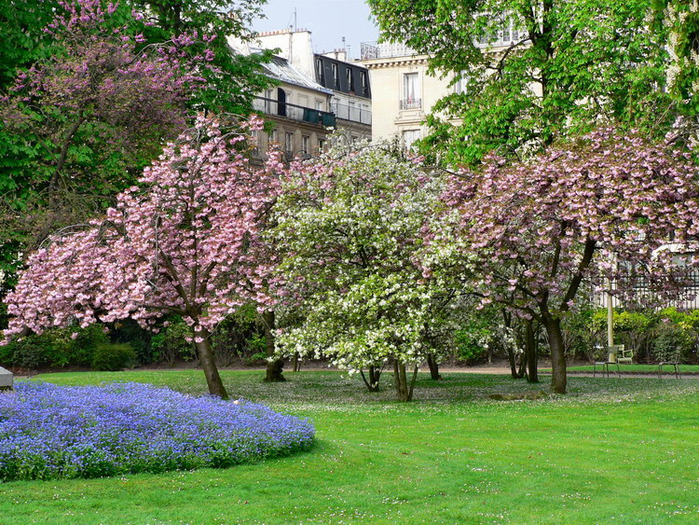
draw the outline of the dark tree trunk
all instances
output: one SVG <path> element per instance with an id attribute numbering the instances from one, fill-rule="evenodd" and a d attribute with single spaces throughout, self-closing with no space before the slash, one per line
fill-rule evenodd
<path id="1" fill-rule="evenodd" d="M 538 383 L 538 347 L 536 339 L 536 332 L 534 328 L 534 320 L 530 319 L 525 322 L 525 333 L 526 349 L 525 353 L 526 367 L 526 378 L 529 383 Z"/>
<path id="2" fill-rule="evenodd" d="M 394 359 L 394 379 L 397 395 L 400 401 L 408 402 L 412 400 L 413 391 L 417 376 L 418 368 L 416 365 L 412 377 L 409 383 L 405 364 Z"/>
<path id="3" fill-rule="evenodd" d="M 275 355 L 274 346 L 274 335 L 273 331 L 275 327 L 275 315 L 273 311 L 268 311 L 263 314 L 263 319 L 265 338 L 267 356 L 271 357 Z M 283 359 L 275 359 L 267 363 L 265 382 L 282 382 L 286 381 L 283 375 L 283 369 L 284 363 Z"/>
<path id="4" fill-rule="evenodd" d="M 374 366 L 370 366 L 368 372 L 369 377 L 368 380 L 363 370 L 360 370 L 361 375 L 364 382 L 370 392 L 379 392 L 379 382 L 382 370 L 381 368 Z"/>
<path id="5" fill-rule="evenodd" d="M 514 351 L 510 346 L 507 350 L 508 354 L 508 358 L 511 370 L 511 375 L 513 379 L 520 379 L 524 377 L 525 373 L 523 362 L 521 359 L 519 363 L 517 361 L 517 357 Z"/>
<path id="6" fill-rule="evenodd" d="M 524 368 L 521 359 L 518 365 L 516 354 L 511 346 L 512 345 L 507 345 L 507 350 L 512 379 L 520 379 L 524 377 Z M 501 311 L 503 315 L 504 324 L 508 329 L 512 329 L 512 316 L 504 307 Z M 518 345 L 520 337 L 516 333 Z"/>
<path id="7" fill-rule="evenodd" d="M 299 353 L 295 351 L 293 358 L 293 372 L 299 372 L 301 367 L 301 363 L 299 357 Z"/>
<path id="8" fill-rule="evenodd" d="M 547 332 L 550 347 L 552 364 L 552 388 L 553 392 L 562 394 L 566 393 L 567 383 L 567 376 L 565 351 L 560 319 L 552 317 L 549 315 L 544 317 L 543 321 Z"/>
<path id="9" fill-rule="evenodd" d="M 433 354 L 428 354 L 427 358 L 427 362 L 429 367 L 431 379 L 436 380 L 441 380 L 442 378 L 439 372 L 439 366 Z"/>
<path id="10" fill-rule="evenodd" d="M 194 331 L 195 341 L 195 345 L 197 349 L 199 360 L 205 375 L 210 394 L 224 399 L 228 399 L 228 394 L 224 386 L 218 371 L 210 341 L 210 333 L 205 329 Z"/>

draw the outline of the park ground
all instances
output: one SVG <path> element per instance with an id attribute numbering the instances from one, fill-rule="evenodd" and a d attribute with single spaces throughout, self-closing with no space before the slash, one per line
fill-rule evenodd
<path id="1" fill-rule="evenodd" d="M 571 375 L 568 396 L 548 395 L 536 400 L 498 401 L 489 398 L 493 393 L 518 394 L 548 391 L 547 377 L 535 385 L 484 371 L 466 374 L 444 370 L 444 379 L 437 383 L 421 372 L 412 403 L 394 402 L 390 373 L 382 378 L 384 389 L 376 394 L 363 391 L 360 380 L 337 371 L 309 370 L 287 373 L 287 383 L 264 384 L 259 370 L 224 370 L 222 376 L 231 394 L 264 403 L 280 411 L 314 420 L 318 441 L 310 452 L 229 468 L 86 480 L 18 482 L 0 484 L 0 523 L 131 523 L 135 524 L 190 523 L 538 523 L 699 523 L 699 381 L 651 377 L 595 378 Z M 204 394 L 206 387 L 200 370 L 140 370 L 131 372 L 42 374 L 34 378 L 60 384 L 92 384 L 115 380 L 147 382 L 194 394 Z"/>

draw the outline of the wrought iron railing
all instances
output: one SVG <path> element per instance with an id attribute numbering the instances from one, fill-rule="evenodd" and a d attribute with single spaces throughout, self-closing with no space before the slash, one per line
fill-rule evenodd
<path id="1" fill-rule="evenodd" d="M 422 109 L 422 99 L 401 99 L 400 102 L 400 110 L 409 110 Z"/>
<path id="2" fill-rule="evenodd" d="M 336 127 L 336 117 L 334 113 L 319 110 L 263 97 L 257 97 L 253 102 L 253 108 L 258 111 L 271 115 L 275 115 L 295 120 L 332 128 Z"/>

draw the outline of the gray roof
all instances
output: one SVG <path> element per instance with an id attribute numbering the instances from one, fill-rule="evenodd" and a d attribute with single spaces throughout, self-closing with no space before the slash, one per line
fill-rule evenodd
<path id="1" fill-rule="evenodd" d="M 333 91 L 324 87 L 288 62 L 288 60 L 278 56 L 273 56 L 272 61 L 263 65 L 264 70 L 270 76 L 278 80 L 283 82 L 318 91 L 329 95 L 333 95 Z"/>

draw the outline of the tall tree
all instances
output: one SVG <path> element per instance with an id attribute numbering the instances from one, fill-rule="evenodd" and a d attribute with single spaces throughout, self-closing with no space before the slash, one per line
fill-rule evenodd
<path id="1" fill-rule="evenodd" d="M 15 289 L 8 296 L 10 325 L 4 336 L 17 337 L 29 331 L 38 333 L 50 327 L 74 324 L 85 326 L 98 321 L 107 323 L 128 318 L 136 319 L 143 327 L 152 328 L 163 315 L 174 312 L 189 324 L 211 395 L 228 396 L 217 369 L 210 343 L 211 332 L 223 318 L 245 301 L 270 306 L 269 285 L 275 281 L 271 260 L 260 237 L 260 230 L 278 186 L 279 172 L 284 168 L 277 154 L 271 154 L 264 168 L 252 168 L 241 150 L 246 137 L 237 133 L 224 133 L 215 121 L 200 119 L 195 128 L 185 132 L 176 143 L 168 145 L 160 159 L 145 170 L 140 182 L 143 188 L 132 187 L 118 195 L 116 207 L 109 209 L 105 218 L 92 221 L 86 229 L 53 237 L 50 244 L 31 255 Z M 261 120 L 251 120 L 252 129 L 261 129 Z"/>
<path id="2" fill-rule="evenodd" d="M 565 393 L 567 386 L 565 350 L 560 321 L 575 305 L 578 294 L 584 282 L 595 276 L 613 279 L 618 269 L 631 268 L 643 274 L 659 293 L 683 282 L 672 277 L 681 269 L 675 267 L 675 252 L 664 248 L 671 237 L 678 247 L 686 246 L 699 235 L 699 177 L 699 168 L 686 153 L 634 136 L 620 134 L 608 129 L 594 133 L 576 142 L 550 148 L 526 162 L 512 163 L 493 156 L 488 157 L 481 171 L 457 180 L 446 194 L 459 222 L 451 235 L 458 241 L 460 250 L 470 267 L 481 278 L 471 281 L 475 293 L 481 294 L 483 305 L 495 302 L 504 305 L 525 319 L 536 319 L 548 333 L 553 368 L 552 387 L 556 393 Z M 612 264 L 611 255 L 621 264 Z M 696 265 L 696 258 L 686 261 Z"/>
<path id="3" fill-rule="evenodd" d="M 409 44 L 418 51 L 428 54 L 431 67 L 437 72 L 454 74 L 466 84 L 466 91 L 445 96 L 428 119 L 433 134 L 426 142 L 431 152 L 440 152 L 446 162 L 475 164 L 488 152 L 496 149 L 501 155 L 525 157 L 564 135 L 589 131 L 603 118 L 664 131 L 675 122 L 678 113 L 677 100 L 665 89 L 668 64 L 668 25 L 664 23 L 665 5 L 672 2 L 656 0 L 632 0 L 620 2 L 601 0 L 420 0 L 368 0 L 385 39 Z"/>

